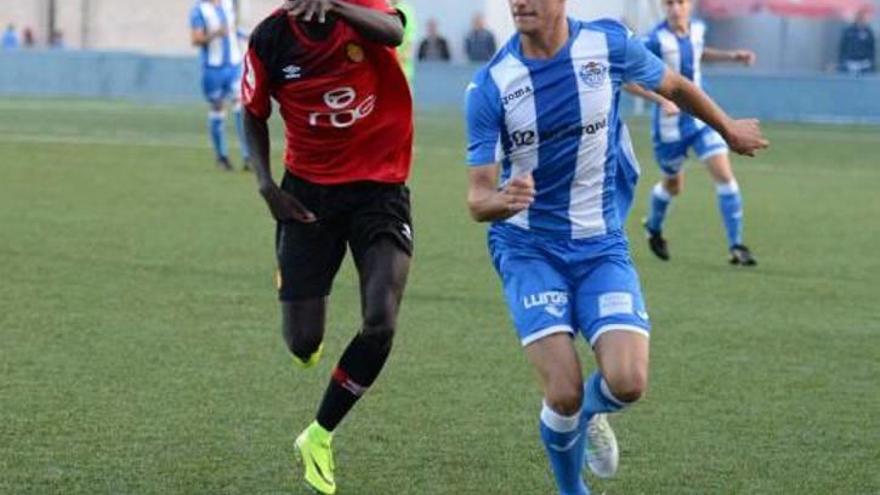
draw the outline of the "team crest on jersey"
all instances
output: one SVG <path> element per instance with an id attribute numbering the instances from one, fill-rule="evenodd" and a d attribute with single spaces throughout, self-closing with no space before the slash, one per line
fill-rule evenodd
<path id="1" fill-rule="evenodd" d="M 365 57 L 364 50 L 360 45 L 354 43 L 350 43 L 346 45 L 346 54 L 349 60 L 355 63 L 360 63 L 364 61 Z"/>
<path id="2" fill-rule="evenodd" d="M 579 71 L 579 75 L 584 83 L 591 88 L 600 88 L 605 82 L 609 68 L 605 65 L 597 62 L 591 61 L 591 62 L 584 64 Z"/>

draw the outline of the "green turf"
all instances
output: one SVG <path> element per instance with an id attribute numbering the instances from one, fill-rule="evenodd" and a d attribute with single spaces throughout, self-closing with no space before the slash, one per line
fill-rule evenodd
<path id="1" fill-rule="evenodd" d="M 243 494 L 304 493 L 290 462 L 294 434 L 310 421 L 333 362 L 357 328 L 356 284 L 350 265 L 338 277 L 332 301 L 325 360 L 312 372 L 293 370 L 280 338 L 273 283 L 273 226 L 249 175 L 215 172 L 207 147 L 201 106 L 140 108 L 124 103 L 0 100 L 0 494 Z M 614 421 L 622 447 L 622 468 L 616 481 L 594 483 L 599 494 L 880 494 L 880 313 L 877 309 L 880 229 L 880 140 L 877 128 L 771 125 L 767 130 L 774 148 L 756 160 L 735 162 L 747 205 L 747 237 L 762 265 L 750 272 L 727 267 L 722 230 L 707 174 L 693 166 L 686 195 L 675 204 L 668 230 L 675 261 L 664 265 L 650 256 L 635 226 L 655 177 L 645 123 L 636 123 L 634 136 L 646 171 L 630 227 L 654 326 L 651 392 L 644 402 Z M 486 252 L 483 228 L 470 222 L 464 206 L 463 129 L 454 113 L 421 116 L 413 186 L 418 251 L 400 322 L 398 343 L 384 376 L 337 434 L 339 494 L 550 494 L 553 488 L 536 432 L 540 397 L 508 320 Z"/>

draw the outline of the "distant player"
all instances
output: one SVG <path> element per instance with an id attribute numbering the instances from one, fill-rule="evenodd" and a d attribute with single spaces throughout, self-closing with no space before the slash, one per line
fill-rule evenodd
<path id="1" fill-rule="evenodd" d="M 618 464 L 618 445 L 605 414 L 622 410 L 640 399 L 647 388 L 650 322 L 623 228 L 638 174 L 627 130 L 619 119 L 620 86 L 631 81 L 650 88 L 689 109 L 721 132 L 736 152 L 751 154 L 767 145 L 755 120 L 733 121 L 691 82 L 669 70 L 622 25 L 612 20 L 585 22 L 565 18 L 566 0 L 508 0 L 518 32 L 476 76 L 467 93 L 469 183 L 468 204 L 474 220 L 492 223 L 488 235 L 490 255 L 502 282 L 505 298 L 525 354 L 536 370 L 545 396 L 540 417 L 540 434 L 561 495 L 583 495 L 589 493 L 581 472 L 586 454 L 589 467 L 600 477 L 613 476 Z M 579 330 L 593 347 L 599 368 L 585 382 L 572 338 Z"/>
<path id="2" fill-rule="evenodd" d="M 412 151 L 413 115 L 411 94 L 393 49 L 403 38 L 404 18 L 383 0 L 293 0 L 264 20 L 253 32 L 245 60 L 245 74 L 242 88 L 246 133 L 253 152 L 253 163 L 259 189 L 277 223 L 276 248 L 279 267 L 283 335 L 296 363 L 305 368 L 314 366 L 322 354 L 328 296 L 347 249 L 351 250 L 360 279 L 362 325 L 336 365 L 315 419 L 295 440 L 295 450 L 303 463 L 305 482 L 320 493 L 333 494 L 336 490 L 331 442 L 336 427 L 376 380 L 390 353 L 413 248 L 409 192 L 404 184 L 409 174 Z M 273 181 L 269 161 L 270 141 L 267 121 L 272 109 L 270 98 L 277 100 L 286 130 L 285 175 L 280 187 Z"/>
<path id="3" fill-rule="evenodd" d="M 663 225 L 671 200 L 682 192 L 684 184 L 684 165 L 689 150 L 693 149 L 698 159 L 705 164 L 716 185 L 717 201 L 726 232 L 731 264 L 750 267 L 757 264 L 751 252 L 743 243 L 743 202 L 739 187 L 732 170 L 727 146 L 722 136 L 703 122 L 682 111 L 678 105 L 662 96 L 633 85 L 627 89 L 656 103 L 652 129 L 655 157 L 665 177 L 662 181 L 655 185 L 651 193 L 650 212 L 644 223 L 651 251 L 662 260 L 670 260 L 668 244 L 663 235 Z M 702 88 L 701 62 L 737 62 L 751 66 L 756 60 L 755 54 L 747 50 L 727 51 L 705 47 L 706 25 L 701 21 L 691 18 L 692 0 L 662 0 L 668 18 L 647 35 L 645 42 L 649 50 L 664 61 L 669 68 Z"/>
<path id="4" fill-rule="evenodd" d="M 247 144 L 243 138 L 242 117 L 239 95 L 242 56 L 240 44 L 235 0 L 198 0 L 190 12 L 191 39 L 193 44 L 201 48 L 202 80 L 203 93 L 210 106 L 208 128 L 218 167 L 229 172 L 233 167 L 230 161 L 225 129 L 227 100 L 231 105 L 240 143 L 244 170 L 250 169 L 250 155 Z"/>

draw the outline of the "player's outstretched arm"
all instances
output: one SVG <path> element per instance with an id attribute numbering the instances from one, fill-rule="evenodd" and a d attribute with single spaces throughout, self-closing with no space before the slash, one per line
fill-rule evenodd
<path id="1" fill-rule="evenodd" d="M 716 62 L 729 62 L 742 63 L 743 65 L 750 66 L 756 62 L 757 58 L 756 54 L 752 51 L 748 50 L 724 50 L 707 47 L 703 50 L 702 60 L 709 63 Z"/>
<path id="2" fill-rule="evenodd" d="M 258 184 L 259 192 L 266 202 L 273 217 L 280 222 L 297 221 L 305 223 L 311 223 L 317 220 L 315 215 L 293 196 L 279 188 L 272 176 L 270 162 L 270 139 L 267 119 L 261 118 L 244 109 L 243 122 L 246 139 L 251 151 L 253 168 Z"/>
<path id="3" fill-rule="evenodd" d="M 665 116 L 679 115 L 680 110 L 676 104 L 653 91 L 648 90 L 635 83 L 629 83 L 624 85 L 624 89 L 631 94 L 649 101 L 661 106 L 661 107 Z"/>
<path id="4" fill-rule="evenodd" d="M 534 202 L 535 192 L 534 181 L 531 174 L 514 177 L 500 190 L 496 187 L 499 164 L 488 164 L 483 166 L 470 167 L 469 174 L 468 206 L 473 219 L 479 222 L 486 222 L 504 220 L 526 209 Z"/>
<path id="5" fill-rule="evenodd" d="M 734 120 L 728 115 L 705 93 L 691 82 L 682 76 L 667 69 L 660 85 L 656 90 L 659 94 L 673 102 L 686 112 L 700 119 L 720 133 L 733 151 L 741 155 L 752 156 L 758 151 L 769 147 L 769 142 L 762 134 L 759 122 L 753 119 Z"/>

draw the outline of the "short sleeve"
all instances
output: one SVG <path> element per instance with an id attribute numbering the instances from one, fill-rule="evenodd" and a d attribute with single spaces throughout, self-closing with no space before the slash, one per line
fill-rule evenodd
<path id="1" fill-rule="evenodd" d="M 662 57 L 661 46 L 658 38 L 654 32 L 649 35 L 645 36 L 641 38 L 641 41 L 647 49 L 650 52 L 659 58 Z"/>
<path id="2" fill-rule="evenodd" d="M 271 115 L 270 82 L 265 67 L 252 46 L 248 50 L 244 58 L 244 64 L 241 91 L 241 100 L 246 109 L 252 114 L 260 118 L 266 119 Z"/>
<path id="3" fill-rule="evenodd" d="M 190 18 L 189 20 L 190 28 L 194 30 L 198 29 L 202 30 L 206 30 L 206 25 L 200 9 L 197 7 L 190 10 Z"/>
<path id="4" fill-rule="evenodd" d="M 666 70 L 665 64 L 654 54 L 647 48 L 643 41 L 629 34 L 626 40 L 624 67 L 624 74 L 623 78 L 625 82 L 635 82 L 649 89 L 653 90 L 659 87 L 661 83 Z"/>
<path id="5" fill-rule="evenodd" d="M 500 102 L 493 104 L 487 96 L 485 89 L 472 82 L 468 87 L 466 95 L 465 109 L 468 143 L 467 163 L 472 166 L 477 166 L 495 163 L 499 161 L 498 152 L 501 128 L 501 113 L 499 108 Z"/>

